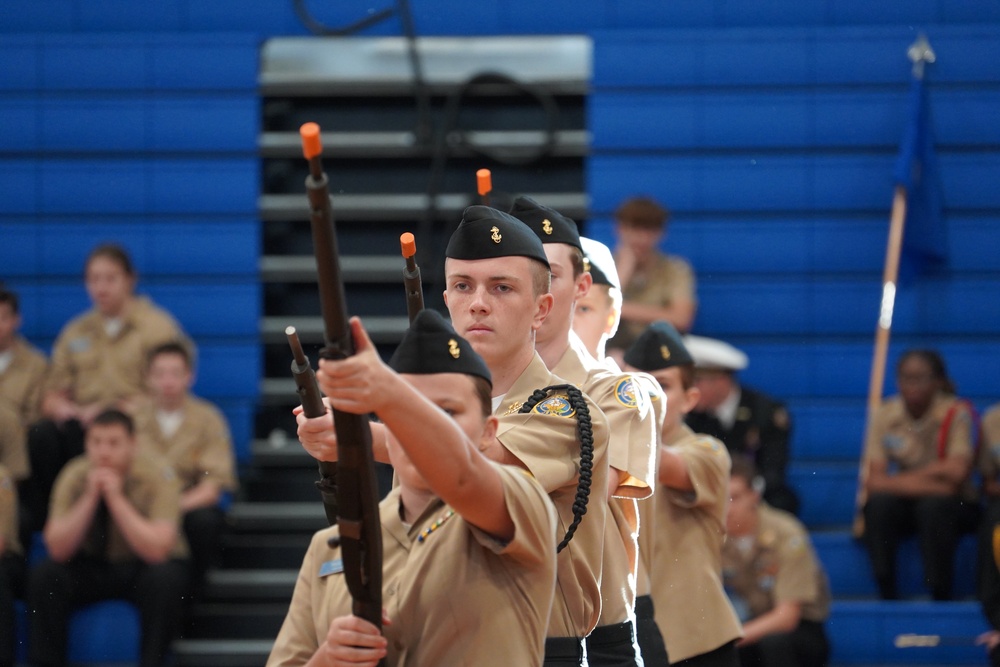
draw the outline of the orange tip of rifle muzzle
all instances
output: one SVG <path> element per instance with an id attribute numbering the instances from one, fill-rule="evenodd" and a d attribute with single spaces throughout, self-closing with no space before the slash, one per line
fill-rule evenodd
<path id="1" fill-rule="evenodd" d="M 308 160 L 318 156 L 322 154 L 322 148 L 320 136 L 320 128 L 318 124 L 314 122 L 307 122 L 300 127 L 300 133 L 302 141 L 304 157 Z"/>
<path id="2" fill-rule="evenodd" d="M 406 232 L 400 235 L 400 240 L 402 255 L 405 258 L 413 257 L 416 251 L 415 246 L 415 238 L 413 234 L 409 232 Z"/>
<path id="3" fill-rule="evenodd" d="M 487 194 L 492 190 L 491 175 L 490 169 L 480 169 L 476 172 L 477 180 L 478 192 L 480 196 Z"/>

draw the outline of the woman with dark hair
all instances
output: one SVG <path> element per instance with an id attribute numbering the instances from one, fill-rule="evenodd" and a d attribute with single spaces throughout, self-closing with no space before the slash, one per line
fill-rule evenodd
<path id="1" fill-rule="evenodd" d="M 899 394 L 886 400 L 872 418 L 866 444 L 867 475 L 866 480 L 865 539 L 882 599 L 898 599 L 895 562 L 899 543 L 905 536 L 916 533 L 924 569 L 925 584 L 935 600 L 948 600 L 952 594 L 954 555 L 961 535 L 974 529 L 979 509 L 977 495 L 970 478 L 975 455 L 975 411 L 969 402 L 958 398 L 941 356 L 933 350 L 909 350 L 902 355 L 895 371 Z"/>
<path id="2" fill-rule="evenodd" d="M 42 419 L 30 428 L 28 442 L 32 475 L 25 498 L 32 530 L 39 530 L 45 522 L 49 495 L 55 479 L 65 462 L 83 452 L 83 432 L 97 414 L 108 408 L 117 408 L 129 412 L 134 402 L 144 391 L 143 374 L 149 351 L 166 342 L 180 340 L 190 343 L 173 317 L 146 297 L 135 294 L 137 275 L 128 253 L 116 244 L 104 244 L 92 249 L 85 262 L 84 283 L 93 308 L 66 323 L 53 345 L 50 370 L 43 389 L 41 407 Z"/>

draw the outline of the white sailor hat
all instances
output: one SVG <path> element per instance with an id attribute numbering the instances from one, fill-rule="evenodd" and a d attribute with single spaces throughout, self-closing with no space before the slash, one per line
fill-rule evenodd
<path id="1" fill-rule="evenodd" d="M 621 285 L 612 253 L 606 245 L 596 240 L 581 236 L 580 240 L 583 252 L 590 265 L 589 270 L 593 277 L 595 284 L 606 284 L 621 291 Z"/>
<path id="2" fill-rule="evenodd" d="M 748 358 L 745 353 L 731 345 L 720 340 L 694 335 L 687 335 L 684 339 L 684 344 L 694 360 L 695 368 L 720 369 L 732 371 L 739 371 L 745 369 L 748 365 Z"/>

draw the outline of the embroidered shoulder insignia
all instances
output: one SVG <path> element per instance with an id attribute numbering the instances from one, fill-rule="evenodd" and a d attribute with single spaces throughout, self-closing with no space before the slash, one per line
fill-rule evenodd
<path id="1" fill-rule="evenodd" d="M 615 387 L 614 394 L 619 403 L 629 408 L 636 408 L 638 405 L 638 401 L 636 388 L 631 377 L 625 377 L 618 381 Z"/>
<path id="2" fill-rule="evenodd" d="M 524 403 L 521 402 L 513 402 L 504 413 L 504 416 L 506 416 L 519 412 Z"/>
<path id="3" fill-rule="evenodd" d="M 575 411 L 565 396 L 552 396 L 542 401 L 535 406 L 532 411 L 536 413 L 561 417 L 568 418 L 575 416 Z"/>

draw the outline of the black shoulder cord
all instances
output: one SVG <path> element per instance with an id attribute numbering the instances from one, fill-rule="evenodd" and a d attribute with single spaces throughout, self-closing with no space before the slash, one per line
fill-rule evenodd
<path id="1" fill-rule="evenodd" d="M 562 551 L 572 539 L 586 511 L 592 482 L 593 454 L 593 429 L 588 405 L 581 391 L 573 385 L 565 384 L 549 386 L 543 389 L 535 390 L 519 410 L 519 414 L 529 412 L 540 402 L 549 396 L 550 392 L 565 391 L 570 404 L 575 411 L 577 423 L 577 434 L 580 444 L 580 463 L 579 480 L 573 507 L 574 518 L 563 539 L 557 547 L 557 553 Z"/>

